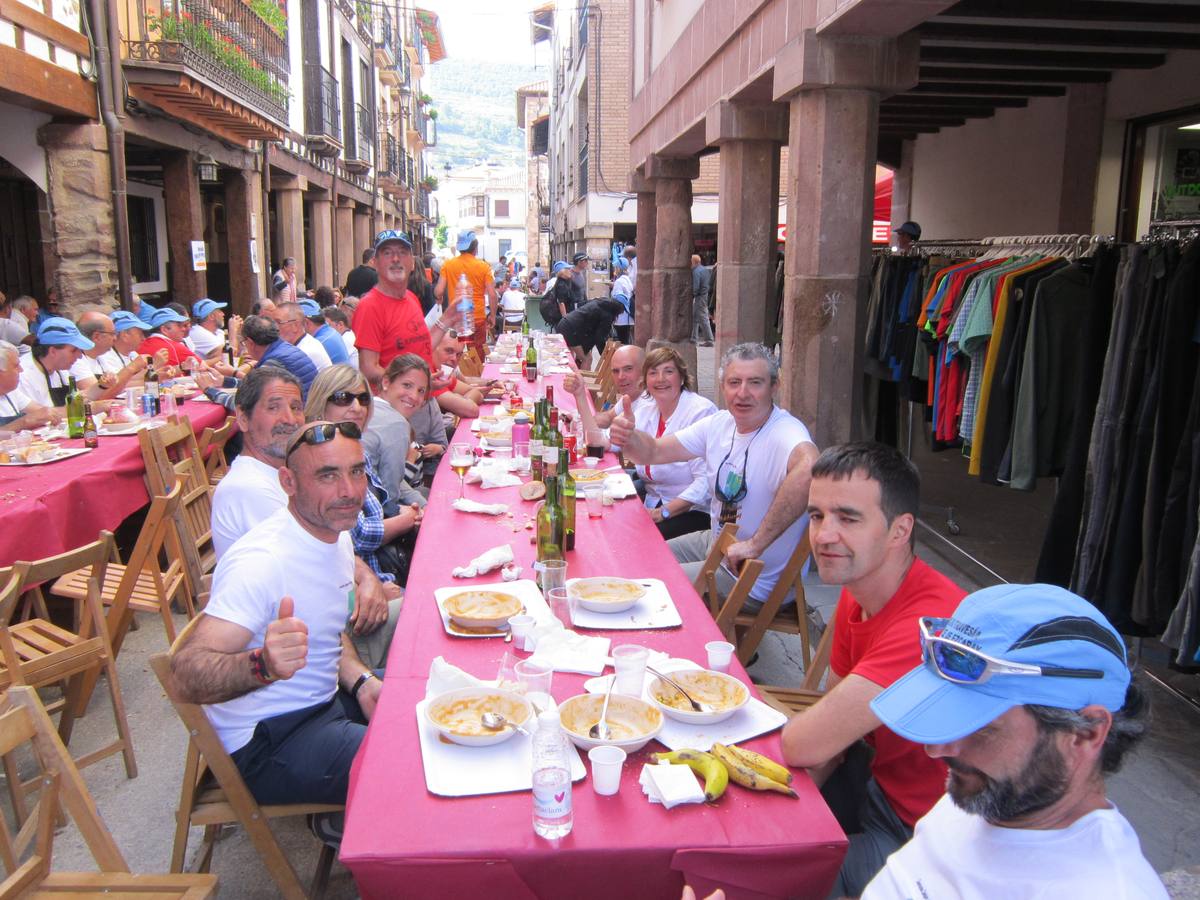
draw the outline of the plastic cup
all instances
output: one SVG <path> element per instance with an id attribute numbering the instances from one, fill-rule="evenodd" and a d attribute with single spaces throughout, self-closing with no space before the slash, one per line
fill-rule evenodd
<path id="1" fill-rule="evenodd" d="M 648 659 L 648 649 L 640 645 L 624 644 L 612 649 L 616 681 L 613 688 L 614 693 L 641 698 L 643 692 L 646 666 Z"/>
<path id="2" fill-rule="evenodd" d="M 708 669 L 724 673 L 728 671 L 735 648 L 733 644 L 725 641 L 710 641 L 706 645 Z"/>
<path id="3" fill-rule="evenodd" d="M 551 692 L 552 685 L 553 669 L 534 663 L 530 660 L 523 660 L 515 664 L 514 671 L 522 691 L 539 713 L 555 707 Z"/>
<path id="4" fill-rule="evenodd" d="M 541 569 L 541 585 L 544 595 L 548 597 L 549 593 L 556 588 L 565 588 L 567 579 L 567 562 L 563 560 L 547 560 L 538 564 Z"/>
<path id="5" fill-rule="evenodd" d="M 603 518 L 604 514 L 604 507 L 603 503 L 604 493 L 604 484 L 588 484 L 583 487 L 583 491 L 589 519 L 596 519 Z"/>
<path id="6" fill-rule="evenodd" d="M 618 793 L 624 763 L 627 753 L 619 747 L 608 745 L 596 746 L 587 752 L 592 766 L 592 784 L 596 795 L 609 796 Z"/>
<path id="7" fill-rule="evenodd" d="M 512 457 L 514 464 L 514 469 L 518 472 L 524 474 L 529 474 L 531 462 L 530 455 L 530 448 L 527 442 L 515 443 L 512 448 Z"/>
<path id="8" fill-rule="evenodd" d="M 533 631 L 535 624 L 535 618 L 527 613 L 511 617 L 508 621 L 513 638 L 514 646 L 522 650 L 530 650 L 528 640 Z"/>
<path id="9" fill-rule="evenodd" d="M 549 590 L 546 596 L 551 611 L 558 620 L 563 623 L 564 628 L 571 628 L 573 624 L 573 603 L 566 587 L 557 587 Z"/>

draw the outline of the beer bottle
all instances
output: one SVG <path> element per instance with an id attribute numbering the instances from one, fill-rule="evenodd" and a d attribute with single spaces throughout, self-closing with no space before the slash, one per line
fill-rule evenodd
<path id="1" fill-rule="evenodd" d="M 78 389 L 75 376 L 71 375 L 69 379 L 69 388 L 66 400 L 66 414 L 69 438 L 84 438 L 85 397 Z"/>
<path id="2" fill-rule="evenodd" d="M 85 447 L 90 448 L 94 448 L 98 447 L 98 430 L 94 417 L 91 401 L 85 402 L 85 410 L 83 432 L 83 438 Z"/>
<path id="3" fill-rule="evenodd" d="M 572 551 L 575 547 L 576 521 L 576 501 L 577 497 L 576 482 L 569 470 L 569 451 L 562 447 L 559 451 L 558 475 L 559 485 L 559 493 L 564 514 L 564 536 L 563 547 L 564 551 Z"/>

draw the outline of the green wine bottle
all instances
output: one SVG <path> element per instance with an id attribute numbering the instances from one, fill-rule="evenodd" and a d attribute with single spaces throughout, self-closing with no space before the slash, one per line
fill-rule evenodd
<path id="1" fill-rule="evenodd" d="M 537 517 L 537 562 L 542 563 L 548 560 L 563 560 L 564 522 L 563 507 L 559 504 L 557 479 L 548 479 L 546 483 L 546 495 Z"/>
<path id="2" fill-rule="evenodd" d="M 558 470 L 559 490 L 564 516 L 564 534 L 563 547 L 564 551 L 572 551 L 575 547 L 576 521 L 576 500 L 577 496 L 576 483 L 569 470 L 569 450 L 560 447 Z"/>
<path id="3" fill-rule="evenodd" d="M 86 409 L 85 409 L 86 399 L 78 389 L 75 376 L 69 376 L 69 389 L 66 400 L 66 413 L 69 438 L 84 438 Z"/>
<path id="4" fill-rule="evenodd" d="M 540 402 L 535 403 L 533 424 L 530 431 L 529 448 L 531 463 L 531 476 L 534 481 L 543 481 L 543 451 L 545 435 Z"/>

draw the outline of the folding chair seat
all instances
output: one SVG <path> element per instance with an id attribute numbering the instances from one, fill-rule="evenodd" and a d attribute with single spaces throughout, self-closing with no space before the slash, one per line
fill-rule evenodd
<path id="1" fill-rule="evenodd" d="M 694 583 L 694 588 L 706 602 L 720 631 L 732 642 L 736 644 L 734 624 L 736 616 L 749 597 L 752 588 L 763 567 L 762 561 L 757 559 L 746 560 L 736 578 L 733 588 L 724 599 L 717 590 L 716 575 L 729 546 L 736 541 L 737 529 L 736 524 L 726 524 L 713 543 Z"/>
<path id="2" fill-rule="evenodd" d="M 808 667 L 811 656 L 811 642 L 806 594 L 803 578 L 804 566 L 812 553 L 807 533 L 802 536 L 769 595 L 757 612 L 751 613 L 739 610 L 734 619 L 736 653 L 743 666 L 752 658 L 767 630 L 800 636 L 804 665 Z M 783 603 L 794 590 L 795 601 L 792 605 Z"/>
<path id="3" fill-rule="evenodd" d="M 759 685 L 759 689 L 762 693 L 764 702 L 789 715 L 805 710 L 821 699 L 826 692 L 821 686 L 828 671 L 834 627 L 832 621 L 827 626 L 819 642 L 812 660 L 807 664 L 804 678 L 799 688 L 792 688 L 781 686 Z"/>

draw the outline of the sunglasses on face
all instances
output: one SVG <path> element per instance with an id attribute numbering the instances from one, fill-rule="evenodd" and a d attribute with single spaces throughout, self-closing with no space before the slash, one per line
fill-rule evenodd
<path id="1" fill-rule="evenodd" d="M 952 639 L 940 635 L 950 621 L 944 618 L 922 617 L 919 621 L 923 661 L 945 680 L 959 684 L 982 684 L 996 675 L 1041 676 L 1097 679 L 1105 677 L 1101 670 L 1057 667 L 1007 661 L 993 657 Z"/>
<path id="2" fill-rule="evenodd" d="M 357 400 L 360 405 L 364 407 L 370 405 L 371 399 L 370 391 L 354 392 L 343 390 L 339 390 L 331 394 L 329 398 L 329 402 L 338 407 L 348 407 L 353 401 Z"/>
<path id="3" fill-rule="evenodd" d="M 361 440 L 362 434 L 360 428 L 352 422 L 342 422 L 338 423 L 318 423 L 310 425 L 303 429 L 288 451 L 284 462 L 303 444 L 316 446 L 331 441 L 339 434 L 354 440 Z"/>

